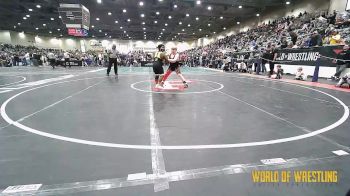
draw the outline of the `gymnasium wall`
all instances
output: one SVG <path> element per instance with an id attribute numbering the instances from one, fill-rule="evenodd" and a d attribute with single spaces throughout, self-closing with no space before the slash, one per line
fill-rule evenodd
<path id="1" fill-rule="evenodd" d="M 4 43 L 16 45 L 33 46 L 40 48 L 50 48 L 66 50 L 81 50 L 83 46 L 84 51 L 91 50 L 102 50 L 106 48 L 110 48 L 112 44 L 116 44 L 118 49 L 123 52 L 127 52 L 131 50 L 140 49 L 138 50 L 144 49 L 155 50 L 158 44 L 163 43 L 168 50 L 172 47 L 177 46 L 179 51 L 183 51 L 198 46 L 198 41 L 190 42 L 169 42 L 147 41 L 132 41 L 128 40 L 106 39 L 82 39 L 71 37 L 73 38 L 58 38 L 41 36 L 37 36 L 30 34 L 12 31 L 0 30 L 0 43 Z M 94 46 L 90 43 L 92 42 L 99 43 Z"/>
<path id="2" fill-rule="evenodd" d="M 346 6 L 347 2 L 347 0 L 330 0 L 330 4 L 329 9 L 330 12 L 334 12 L 332 11 L 334 10 L 341 11 L 339 12 L 345 11 Z"/>

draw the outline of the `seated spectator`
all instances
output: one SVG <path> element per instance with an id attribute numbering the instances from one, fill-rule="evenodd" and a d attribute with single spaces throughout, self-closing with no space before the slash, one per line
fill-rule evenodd
<path id="1" fill-rule="evenodd" d="M 337 87 L 341 87 L 348 88 L 350 87 L 350 72 L 346 74 L 345 74 L 336 85 Z"/>
<path id="2" fill-rule="evenodd" d="M 322 37 L 319 33 L 318 31 L 314 31 L 310 39 L 310 41 L 309 46 L 311 47 L 318 46 L 322 46 Z"/>
<path id="3" fill-rule="evenodd" d="M 284 73 L 283 69 L 282 69 L 281 65 L 277 65 L 277 68 L 275 72 L 274 70 L 274 72 L 271 76 L 272 79 L 282 79 L 282 77 Z"/>
<path id="4" fill-rule="evenodd" d="M 243 61 L 240 63 L 238 63 L 238 70 L 239 72 L 243 72 L 246 73 L 247 71 L 247 66 L 245 62 Z"/>
<path id="5" fill-rule="evenodd" d="M 302 66 L 301 68 L 300 66 L 295 74 L 295 80 L 303 80 L 303 81 L 307 80 L 307 75 L 304 74 Z"/>
<path id="6" fill-rule="evenodd" d="M 329 44 L 332 45 L 338 45 L 342 43 L 341 35 L 337 32 L 339 31 L 334 30 L 331 34 L 329 40 Z"/>

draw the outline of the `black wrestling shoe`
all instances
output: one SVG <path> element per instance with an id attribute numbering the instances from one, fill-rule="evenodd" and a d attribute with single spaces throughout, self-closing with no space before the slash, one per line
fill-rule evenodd
<path id="1" fill-rule="evenodd" d="M 183 84 L 184 84 L 184 88 L 188 88 L 189 87 L 186 81 L 184 81 Z"/>

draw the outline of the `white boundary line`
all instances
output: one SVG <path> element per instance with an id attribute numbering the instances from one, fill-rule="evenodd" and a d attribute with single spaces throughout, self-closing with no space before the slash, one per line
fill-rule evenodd
<path id="1" fill-rule="evenodd" d="M 224 88 L 224 85 L 220 83 L 211 81 L 203 80 L 202 80 L 195 79 L 191 81 L 198 81 L 211 83 L 219 85 L 219 88 L 214 89 L 205 91 L 186 92 L 161 92 L 157 92 L 150 90 L 146 90 L 140 89 L 134 86 L 138 85 L 136 84 L 145 83 L 151 83 L 151 81 L 149 80 L 147 80 L 136 82 L 130 85 L 131 88 L 138 91 L 143 92 L 149 93 L 164 94 L 196 94 L 209 93 L 213 92 L 218 91 Z"/>
<path id="2" fill-rule="evenodd" d="M 165 164 L 162 152 L 162 150 L 156 147 L 161 146 L 160 136 L 159 134 L 159 130 L 156 123 L 154 111 L 153 99 L 153 95 L 151 92 L 149 95 L 149 105 L 150 127 L 150 138 L 151 146 L 153 146 L 156 148 L 151 150 L 152 165 L 152 169 L 153 173 L 158 179 L 154 181 L 154 191 L 156 192 L 163 191 L 167 189 L 169 189 L 169 183 L 166 177 L 161 177 L 166 175 Z"/>
<path id="3" fill-rule="evenodd" d="M 21 80 L 16 82 L 4 84 L 1 84 L 0 87 L 8 86 L 11 85 L 20 83 L 26 80 L 26 77 L 20 76 L 11 76 L 14 77 L 19 77 L 23 79 Z"/>
<path id="4" fill-rule="evenodd" d="M 26 126 L 18 122 L 16 122 L 9 117 L 6 112 L 6 107 L 9 102 L 19 96 L 29 91 L 53 85 L 58 84 L 77 81 L 90 79 L 92 78 L 86 78 L 80 79 L 67 81 L 63 81 L 55 83 L 45 85 L 26 90 L 13 96 L 8 99 L 2 104 L 0 109 L 1 115 L 5 121 L 25 131 L 29 132 L 46 137 L 63 141 L 88 145 L 97 146 L 116 148 L 139 149 L 149 150 L 152 149 L 184 150 L 193 149 L 214 149 L 233 148 L 244 147 L 259 146 L 282 143 L 300 140 L 312 137 L 331 130 L 339 126 L 345 122 L 349 116 L 349 108 L 339 99 L 325 92 L 315 89 L 303 86 L 295 85 L 297 86 L 314 91 L 319 92 L 330 97 L 334 99 L 344 108 L 344 112 L 341 118 L 334 123 L 328 126 L 309 133 L 291 137 L 264 141 L 252 142 L 229 144 L 222 144 L 200 145 L 182 145 L 176 146 L 164 145 L 160 146 L 140 145 L 136 145 L 122 144 L 101 142 L 86 140 L 79 139 L 57 135 L 37 130 Z M 99 78 L 98 76 L 93 78 Z"/>

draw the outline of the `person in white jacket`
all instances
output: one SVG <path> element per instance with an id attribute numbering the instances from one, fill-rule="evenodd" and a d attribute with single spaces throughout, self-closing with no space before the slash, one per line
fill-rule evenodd
<path id="1" fill-rule="evenodd" d="M 300 66 L 295 74 L 295 80 L 303 80 L 303 81 L 307 80 L 307 75 L 304 74 L 302 66 L 301 68 Z"/>

